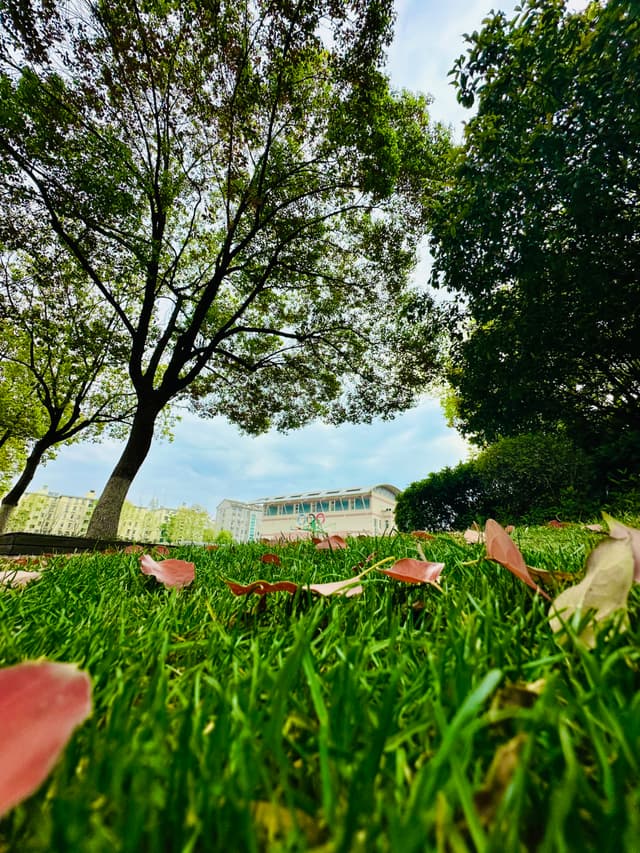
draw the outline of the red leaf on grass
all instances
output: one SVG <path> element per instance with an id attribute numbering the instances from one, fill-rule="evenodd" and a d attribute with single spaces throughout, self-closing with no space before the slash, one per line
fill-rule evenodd
<path id="1" fill-rule="evenodd" d="M 239 596 L 254 593 L 259 595 L 263 595 L 271 592 L 284 591 L 294 594 L 299 587 L 296 583 L 289 581 L 280 581 L 273 583 L 262 580 L 258 580 L 245 585 L 229 580 L 225 580 L 225 582 L 233 594 Z"/>
<path id="2" fill-rule="evenodd" d="M 436 584 L 445 564 L 419 560 L 411 558 L 404 558 L 399 560 L 389 569 L 381 569 L 382 573 L 398 580 L 413 583 L 427 583 Z"/>
<path id="3" fill-rule="evenodd" d="M 567 523 L 561 522 L 555 519 L 553 519 L 548 522 L 547 521 L 547 526 L 558 529 L 561 529 L 567 527 Z"/>
<path id="4" fill-rule="evenodd" d="M 247 595 L 252 593 L 263 595 L 273 592 L 283 591 L 293 594 L 300 588 L 309 590 L 314 593 L 325 596 L 336 594 L 343 594 L 348 597 L 361 593 L 363 588 L 356 583 L 360 580 L 360 576 L 336 582 L 321 584 L 311 584 L 306 587 L 291 581 L 280 581 L 273 583 L 262 580 L 258 580 L 246 585 L 229 580 L 224 581 L 234 595 Z"/>
<path id="5" fill-rule="evenodd" d="M 431 540 L 436 537 L 432 534 L 423 530 L 414 530 L 409 534 L 414 538 L 425 540 Z"/>
<path id="6" fill-rule="evenodd" d="M 343 549 L 347 547 L 346 541 L 340 536 L 334 534 L 318 542 L 315 547 L 319 550 L 327 549 L 332 550 Z"/>
<path id="7" fill-rule="evenodd" d="M 141 554 L 144 550 L 142 546 L 135 544 L 131 544 L 133 545 L 126 546 L 123 551 L 124 554 Z"/>
<path id="8" fill-rule="evenodd" d="M 146 554 L 140 557 L 140 563 L 141 571 L 145 574 L 154 576 L 158 582 L 162 583 L 167 587 L 172 587 L 181 588 L 190 585 L 195 577 L 195 567 L 193 563 L 177 559 L 170 559 L 162 561 L 156 561 L 149 555 Z"/>
<path id="9" fill-rule="evenodd" d="M 74 730 L 91 712 L 91 684 L 88 675 L 69 663 L 27 662 L 0 671 L 0 816 L 34 792 L 46 778 Z"/>
<path id="10" fill-rule="evenodd" d="M 41 577 L 41 573 L 36 571 L 8 570 L 0 571 L 0 585 L 15 587 L 19 587 L 24 586 L 30 582 L 38 579 Z"/>
<path id="11" fill-rule="evenodd" d="M 281 561 L 278 555 L 271 553 L 266 553 L 261 556 L 261 562 L 267 564 L 280 565 Z"/>
<path id="12" fill-rule="evenodd" d="M 536 584 L 529 573 L 523 557 L 517 546 L 511 539 L 502 526 L 492 519 L 488 519 L 485 525 L 485 537 L 487 557 L 501 564 L 525 583 L 549 600 L 551 600 L 550 596 Z"/>
<path id="13" fill-rule="evenodd" d="M 156 545 L 153 550 L 155 555 L 162 556 L 167 556 L 170 554 L 170 550 L 167 546 L 161 545 Z"/>

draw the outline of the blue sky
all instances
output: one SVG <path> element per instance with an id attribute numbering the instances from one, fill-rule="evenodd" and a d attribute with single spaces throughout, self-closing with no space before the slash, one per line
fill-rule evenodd
<path id="1" fill-rule="evenodd" d="M 466 458 L 469 448 L 455 431 L 447 427 L 438 400 L 424 396 L 417 406 L 392 421 L 334 427 L 316 423 L 290 434 L 269 433 L 258 437 L 246 437 L 220 417 L 205 421 L 186 413 L 174 429 L 174 441 L 156 440 L 145 463 L 131 487 L 128 498 L 136 504 L 147 505 L 153 497 L 166 506 L 200 504 L 213 514 L 222 498 L 249 500 L 269 495 L 387 483 L 403 488 L 435 471 Z M 457 139 L 461 139 L 462 122 L 469 114 L 458 105 L 447 75 L 456 57 L 464 51 L 463 33 L 476 30 L 492 7 L 512 14 L 515 4 L 475 0 L 396 0 L 397 15 L 395 40 L 390 49 L 388 68 L 393 86 L 430 93 L 435 98 L 430 110 L 433 119 L 452 125 Z M 62 448 L 57 458 L 37 473 L 30 491 L 47 485 L 52 491 L 79 496 L 92 489 L 100 493 L 120 453 L 121 443 L 106 440 L 103 444 L 78 444 Z M 430 264 L 425 256 L 416 271 L 416 281 L 424 281 Z M 573 8 L 583 8 L 586 2 L 572 0 Z"/>

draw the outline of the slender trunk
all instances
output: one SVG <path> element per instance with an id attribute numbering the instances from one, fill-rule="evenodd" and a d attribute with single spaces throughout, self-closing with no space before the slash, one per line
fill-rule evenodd
<path id="1" fill-rule="evenodd" d="M 159 410 L 155 407 L 140 406 L 135 414 L 131 430 L 125 447 L 95 507 L 86 533 L 87 537 L 99 539 L 113 539 L 117 538 L 119 520 L 123 504 L 131 484 L 147 456 L 152 443 L 156 418 Z"/>
<path id="2" fill-rule="evenodd" d="M 0 534 L 5 532 L 11 516 L 32 480 L 45 452 L 52 444 L 45 439 L 42 439 L 36 442 L 27 460 L 21 475 L 12 488 L 5 496 L 0 504 Z"/>

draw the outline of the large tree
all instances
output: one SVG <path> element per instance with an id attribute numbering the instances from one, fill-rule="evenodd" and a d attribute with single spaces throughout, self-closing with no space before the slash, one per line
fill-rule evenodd
<path id="1" fill-rule="evenodd" d="M 393 0 L 206 0 L 194 3 L 126 0 L 73 3 L 4 0 L 0 108 L 0 169 L 5 173 L 0 201 L 12 211 L 11 229 L 22 233 L 41 217 L 50 223 L 61 245 L 76 259 L 130 337 L 129 373 L 138 401 L 129 439 L 94 512 L 89 533 L 113 536 L 124 496 L 148 452 L 159 412 L 174 398 L 188 399 L 202 413 L 223 414 L 248 431 L 295 427 L 319 416 L 335 422 L 385 416 L 412 403 L 413 389 L 432 377 L 435 353 L 434 313 L 427 297 L 410 293 L 407 283 L 435 184 L 447 174 L 449 133 L 429 124 L 426 98 L 391 92 L 381 66 L 391 35 Z"/>
<path id="2" fill-rule="evenodd" d="M 13 447 L 17 477 L 0 503 L 0 533 L 4 532 L 11 515 L 31 482 L 39 465 L 52 457 L 60 445 L 84 438 L 97 439 L 105 429 L 122 431 L 134 411 L 134 396 L 122 368 L 123 352 L 126 348 L 112 311 L 105 310 L 74 263 L 69 264 L 55 252 L 50 256 L 42 250 L 32 257 L 23 255 L 3 264 L 0 277 L 0 432 L 5 446 Z"/>
<path id="3" fill-rule="evenodd" d="M 434 281 L 462 296 L 450 373 L 457 399 L 456 424 L 480 444 L 530 431 L 554 431 L 562 424 L 582 446 L 615 448 L 622 436 L 630 437 L 623 455 L 640 466 L 640 310 L 640 9 L 634 0 L 593 1 L 581 14 L 568 12 L 564 0 L 528 0 L 511 22 L 501 12 L 488 17 L 481 31 L 469 36 L 469 49 L 453 68 L 460 102 L 478 111 L 469 121 L 453 182 L 440 197 L 432 245 L 435 256 Z"/>

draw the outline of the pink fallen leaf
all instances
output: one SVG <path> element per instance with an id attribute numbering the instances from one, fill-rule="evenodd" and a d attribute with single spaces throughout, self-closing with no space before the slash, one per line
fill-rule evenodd
<path id="1" fill-rule="evenodd" d="M 316 584 L 310 584 L 308 588 L 315 593 L 323 596 L 327 596 L 335 594 L 349 597 L 360 594 L 364 591 L 359 582 L 361 576 L 357 575 L 344 581 Z"/>
<path id="2" fill-rule="evenodd" d="M 181 588 L 190 585 L 195 577 L 195 567 L 192 562 L 176 559 L 171 559 L 160 561 L 155 561 L 150 555 L 146 554 L 140 557 L 141 571 L 145 574 L 154 576 L 158 582 L 162 583 L 167 587 Z"/>
<path id="3" fill-rule="evenodd" d="M 397 580 L 413 583 L 428 583 L 437 585 L 440 574 L 444 568 L 445 564 L 419 560 L 411 558 L 404 558 L 395 562 L 391 568 L 379 570 L 384 574 Z"/>
<path id="4" fill-rule="evenodd" d="M 628 539 L 630 544 L 633 557 L 634 569 L 634 573 L 633 578 L 635 583 L 640 583 L 640 530 L 628 526 L 618 521 L 607 514 L 603 512 L 603 516 L 607 524 L 610 537 L 614 539 Z"/>
<path id="5" fill-rule="evenodd" d="M 550 596 L 535 583 L 529 572 L 523 557 L 519 549 L 499 523 L 492 519 L 488 519 L 485 525 L 485 537 L 487 558 L 498 562 L 514 574 L 521 580 L 550 601 Z"/>
<path id="6" fill-rule="evenodd" d="M 15 587 L 25 586 L 32 581 L 41 578 L 41 573 L 37 571 L 9 570 L 4 570 L 0 572 L 0 585 Z"/>
<path id="7" fill-rule="evenodd" d="M 281 563 L 279 556 L 273 553 L 265 553 L 260 558 L 261 562 L 267 564 L 280 565 Z"/>
<path id="8" fill-rule="evenodd" d="M 605 532 L 603 526 L 598 523 L 593 524 L 586 524 L 584 528 L 592 532 L 601 533 Z"/>
<path id="9" fill-rule="evenodd" d="M 0 816 L 34 792 L 48 775 L 75 728 L 86 719 L 91 710 L 91 683 L 88 675 L 70 663 L 28 662 L 0 670 Z"/>
<path id="10" fill-rule="evenodd" d="M 483 542 L 483 535 L 481 531 L 473 529 L 466 529 L 463 535 L 465 541 L 469 544 L 475 544 Z"/>
<path id="11" fill-rule="evenodd" d="M 344 549 L 348 546 L 346 542 L 340 535 L 332 535 L 318 542 L 315 547 L 319 550 L 327 549 L 331 550 Z"/>

